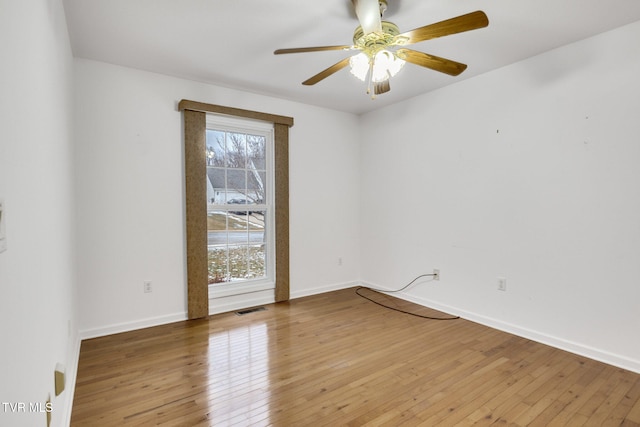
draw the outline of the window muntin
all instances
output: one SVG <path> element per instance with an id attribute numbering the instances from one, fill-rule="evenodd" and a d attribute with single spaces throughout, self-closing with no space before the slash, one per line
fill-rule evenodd
<path id="1" fill-rule="evenodd" d="M 219 291 L 231 285 L 235 288 L 242 284 L 260 285 L 260 289 L 274 288 L 274 221 L 272 185 L 273 177 L 273 125 L 260 122 L 208 115 L 206 135 L 208 260 L 209 285 Z"/>

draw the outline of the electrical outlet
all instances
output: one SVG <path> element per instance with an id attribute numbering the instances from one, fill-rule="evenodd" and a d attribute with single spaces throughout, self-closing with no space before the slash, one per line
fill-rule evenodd
<path id="1" fill-rule="evenodd" d="M 498 277 L 497 280 L 497 289 L 500 291 L 506 291 L 506 278 L 502 277 Z"/>
<path id="2" fill-rule="evenodd" d="M 438 269 L 434 269 L 433 272 L 433 280 L 437 280 L 436 281 L 440 280 L 440 270 Z"/>
<path id="3" fill-rule="evenodd" d="M 144 293 L 151 293 L 152 291 L 152 282 L 150 281 L 144 281 L 143 288 Z"/>

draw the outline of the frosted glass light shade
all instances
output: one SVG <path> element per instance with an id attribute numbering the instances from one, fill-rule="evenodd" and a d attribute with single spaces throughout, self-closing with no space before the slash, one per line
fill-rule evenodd
<path id="1" fill-rule="evenodd" d="M 384 81 L 397 74 L 404 65 L 405 61 L 399 58 L 392 52 L 385 50 L 380 50 L 375 56 L 373 60 L 373 69 L 372 82 L 379 82 Z M 364 82 L 369 71 L 370 65 L 369 57 L 365 53 L 361 53 L 350 58 L 350 69 L 352 74 Z"/>
<path id="2" fill-rule="evenodd" d="M 369 59 L 367 55 L 363 53 L 358 53 L 360 54 L 355 55 L 350 58 L 350 72 L 355 76 L 362 81 L 365 81 L 367 74 L 369 70 Z"/>

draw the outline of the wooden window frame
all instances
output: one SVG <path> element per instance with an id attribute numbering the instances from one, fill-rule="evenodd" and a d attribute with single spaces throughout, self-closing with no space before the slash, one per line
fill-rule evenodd
<path id="1" fill-rule="evenodd" d="M 211 113 L 271 122 L 274 128 L 275 219 L 275 285 L 274 298 L 276 302 L 288 301 L 290 297 L 289 254 L 289 129 L 293 124 L 293 118 L 265 113 L 186 100 L 180 100 L 178 108 L 184 115 L 185 185 L 186 223 L 187 300 L 189 320 L 209 316 L 208 273 L 207 264 L 206 179 L 206 114 Z"/>

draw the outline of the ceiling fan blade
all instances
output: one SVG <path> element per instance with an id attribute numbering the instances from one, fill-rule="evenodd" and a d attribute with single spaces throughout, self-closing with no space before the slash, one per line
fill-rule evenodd
<path id="1" fill-rule="evenodd" d="M 450 60 L 410 49 L 402 48 L 396 52 L 399 58 L 403 59 L 408 62 L 453 76 L 456 76 L 462 73 L 467 67 L 467 65 Z"/>
<path id="2" fill-rule="evenodd" d="M 417 43 L 422 41 L 481 28 L 488 26 L 489 22 L 485 13 L 481 11 L 477 11 L 463 15 L 443 21 L 425 26 L 401 34 L 397 37 L 408 37 L 408 44 Z"/>
<path id="3" fill-rule="evenodd" d="M 350 57 L 349 57 L 342 60 L 312 77 L 308 79 L 301 84 L 305 85 L 313 85 L 317 83 L 349 65 Z"/>
<path id="4" fill-rule="evenodd" d="M 307 52 L 324 51 L 339 50 L 351 50 L 354 46 L 344 45 L 337 46 L 328 46 L 312 47 L 298 48 L 278 49 L 273 52 L 277 55 L 280 54 L 300 53 Z"/>
<path id="5" fill-rule="evenodd" d="M 352 0 L 353 5 L 357 16 L 365 35 L 374 32 L 382 32 L 382 31 L 379 0 Z"/>

